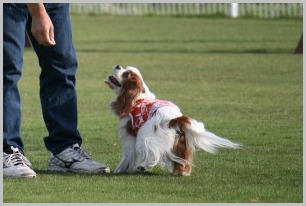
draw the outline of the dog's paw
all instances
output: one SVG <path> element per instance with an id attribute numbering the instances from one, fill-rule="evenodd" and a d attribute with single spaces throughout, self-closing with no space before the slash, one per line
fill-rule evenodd
<path id="1" fill-rule="evenodd" d="M 145 167 L 141 166 L 137 166 L 135 169 L 136 173 L 137 172 L 143 173 L 147 171 L 147 169 Z"/>
<path id="2" fill-rule="evenodd" d="M 124 173 L 119 169 L 116 169 L 114 172 L 116 174 Z"/>
<path id="3" fill-rule="evenodd" d="M 178 176 L 190 176 L 191 173 L 190 172 L 182 171 L 175 171 L 171 174 Z"/>
<path id="4" fill-rule="evenodd" d="M 117 167 L 114 171 L 115 174 L 126 173 L 128 173 L 128 169 L 123 167 Z"/>

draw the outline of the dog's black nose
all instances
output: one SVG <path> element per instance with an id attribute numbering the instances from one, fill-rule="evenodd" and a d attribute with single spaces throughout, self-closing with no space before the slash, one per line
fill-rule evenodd
<path id="1" fill-rule="evenodd" d="M 121 66 L 119 65 L 117 65 L 113 68 L 119 70 L 121 69 Z"/>

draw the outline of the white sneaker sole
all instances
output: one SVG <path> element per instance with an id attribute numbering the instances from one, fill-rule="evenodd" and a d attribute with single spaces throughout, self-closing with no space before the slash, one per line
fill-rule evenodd
<path id="1" fill-rule="evenodd" d="M 20 179 L 25 178 L 32 179 L 36 178 L 36 174 L 22 174 L 19 176 L 10 176 L 12 175 L 8 176 L 4 175 L 3 177 L 9 179 Z"/>

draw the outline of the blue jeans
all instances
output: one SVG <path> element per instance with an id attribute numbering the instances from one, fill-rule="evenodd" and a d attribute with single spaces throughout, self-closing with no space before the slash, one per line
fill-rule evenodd
<path id="1" fill-rule="evenodd" d="M 77 128 L 78 119 L 77 112 L 77 96 L 75 88 L 75 75 L 77 68 L 77 59 L 74 47 L 72 41 L 72 36 L 69 12 L 69 4 L 45 4 L 46 10 L 50 17 L 54 27 L 54 33 L 56 45 L 48 47 L 39 45 L 31 33 L 31 17 L 25 4 L 3 4 L 3 102 L 3 145 L 5 149 L 11 146 L 17 147 L 24 153 L 24 144 L 20 134 L 21 114 L 21 108 L 20 97 L 18 89 L 18 81 L 22 75 L 23 57 L 26 30 L 30 38 L 34 49 L 37 55 L 41 69 L 40 80 L 40 97 L 43 116 L 46 127 L 48 131 L 48 136 L 44 137 L 44 142 L 47 149 L 56 155 L 70 145 L 77 143 L 81 145 L 82 139 Z"/>

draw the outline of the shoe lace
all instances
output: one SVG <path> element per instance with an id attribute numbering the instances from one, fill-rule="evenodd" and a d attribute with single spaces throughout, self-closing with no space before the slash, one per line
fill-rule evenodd
<path id="1" fill-rule="evenodd" d="M 3 164 L 8 166 L 15 165 L 13 166 L 24 165 L 31 166 L 31 164 L 29 160 L 23 155 L 21 153 L 17 152 L 17 153 L 8 154 L 4 157 L 3 162 Z"/>
<path id="2" fill-rule="evenodd" d="M 80 147 L 75 147 L 77 148 L 73 148 L 76 153 L 76 155 L 77 155 L 81 158 L 87 159 L 91 159 L 90 155 L 88 155 L 84 149 Z"/>
<path id="3" fill-rule="evenodd" d="M 59 155 L 54 155 L 55 158 L 66 164 L 70 164 L 76 162 L 82 161 L 85 160 L 89 160 L 91 159 L 89 155 L 85 152 L 86 151 L 77 144 L 75 144 L 69 149 L 65 150 Z"/>

